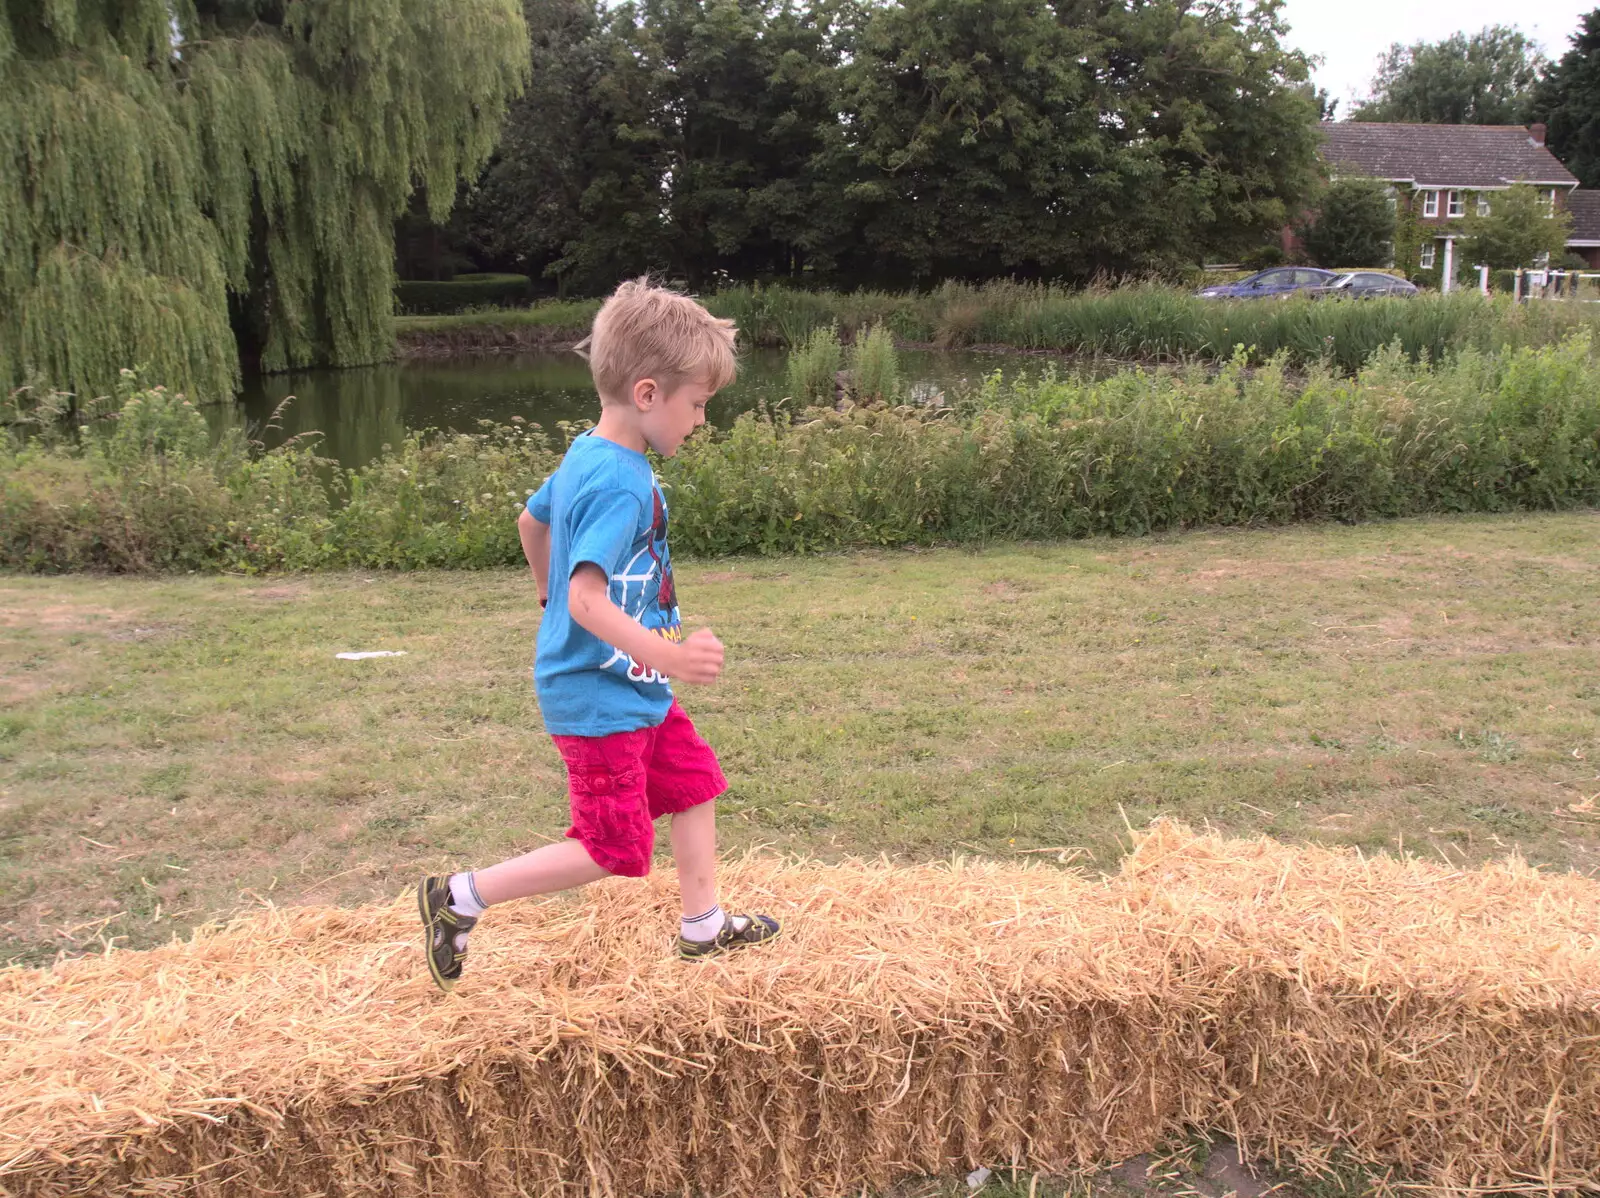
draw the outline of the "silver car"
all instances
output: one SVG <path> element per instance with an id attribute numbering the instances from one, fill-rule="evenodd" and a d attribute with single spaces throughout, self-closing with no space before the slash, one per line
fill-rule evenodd
<path id="1" fill-rule="evenodd" d="M 1324 287 L 1316 289 L 1313 294 L 1329 298 L 1350 298 L 1359 299 L 1389 297 L 1409 298 L 1416 295 L 1420 289 L 1406 280 L 1381 272 L 1348 272 L 1340 275 Z"/>

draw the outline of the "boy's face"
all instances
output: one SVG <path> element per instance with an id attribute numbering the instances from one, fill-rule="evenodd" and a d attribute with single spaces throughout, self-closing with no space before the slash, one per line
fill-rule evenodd
<path id="1" fill-rule="evenodd" d="M 715 391 L 704 382 L 685 382 L 669 392 L 652 383 L 646 388 L 642 379 L 635 391 L 635 404 L 640 414 L 639 426 L 648 445 L 663 457 L 673 457 L 687 437 L 705 422 L 707 403 Z"/>

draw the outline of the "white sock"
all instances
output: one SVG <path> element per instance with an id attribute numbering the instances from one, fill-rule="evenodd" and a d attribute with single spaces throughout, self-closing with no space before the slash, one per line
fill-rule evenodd
<path id="1" fill-rule="evenodd" d="M 488 906 L 479 896 L 473 883 L 473 874 L 468 872 L 452 875 L 449 881 L 451 897 L 449 906 L 458 914 L 472 918 L 480 917 Z"/>
<path id="2" fill-rule="evenodd" d="M 681 935 L 686 940 L 703 943 L 713 941 L 724 927 L 727 918 L 720 905 L 714 905 L 711 909 L 700 915 L 692 917 L 685 915 L 680 922 Z"/>

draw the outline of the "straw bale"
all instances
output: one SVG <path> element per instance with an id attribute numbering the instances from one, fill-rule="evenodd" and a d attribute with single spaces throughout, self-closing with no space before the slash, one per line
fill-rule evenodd
<path id="1" fill-rule="evenodd" d="M 672 873 L 495 911 L 476 932 L 468 975 L 451 997 L 436 994 L 422 969 L 412 900 L 358 909 L 268 909 L 165 947 L 0 973 L 0 1190 L 7 1194 L 356 1195 L 844 1195 L 913 1175 L 1009 1164 L 1048 1170 L 1089 1167 L 1145 1151 L 1183 1127 L 1221 1128 L 1247 1152 L 1314 1166 L 1336 1150 L 1441 1191 L 1600 1185 L 1600 885 L 1507 862 L 1472 871 L 1274 843 L 1229 841 L 1157 824 L 1112 878 L 970 860 L 915 868 L 746 861 L 726 867 L 724 892 L 787 919 L 786 938 L 760 951 L 691 967 L 671 958 Z"/>

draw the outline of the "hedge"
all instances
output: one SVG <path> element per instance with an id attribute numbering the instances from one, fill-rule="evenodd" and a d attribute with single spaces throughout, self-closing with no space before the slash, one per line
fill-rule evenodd
<path id="1" fill-rule="evenodd" d="M 397 283 L 395 291 L 397 311 L 407 314 L 432 315 L 459 313 L 473 308 L 521 306 L 533 300 L 532 282 L 528 276 L 516 274 L 466 274 L 447 281 L 408 280 Z"/>

